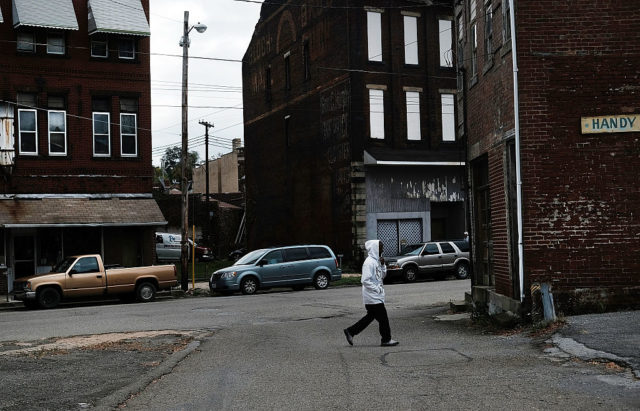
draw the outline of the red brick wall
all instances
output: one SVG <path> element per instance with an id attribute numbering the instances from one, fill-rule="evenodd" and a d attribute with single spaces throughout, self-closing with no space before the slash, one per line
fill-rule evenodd
<path id="1" fill-rule="evenodd" d="M 65 31 L 67 51 L 64 56 L 46 55 L 46 45 L 37 45 L 35 54 L 16 53 L 16 30 L 12 27 L 11 0 L 0 0 L 5 21 L 0 27 L 0 54 L 3 58 L 0 62 L 0 100 L 15 101 L 18 92 L 36 93 L 38 102 L 38 156 L 16 156 L 14 173 L 8 180 L 0 179 L 0 192 L 16 193 L 133 193 L 150 192 L 152 181 L 151 150 L 151 112 L 149 37 L 137 37 L 136 59 L 132 61 L 118 60 L 112 48 L 108 61 L 90 57 L 90 39 L 87 29 L 88 19 L 87 2 L 83 0 L 73 0 L 79 27 L 79 31 Z M 63 157 L 48 156 L 47 113 L 47 95 L 65 95 L 67 107 L 67 155 Z M 111 97 L 111 156 L 107 158 L 97 158 L 93 156 L 92 137 L 92 99 L 95 95 Z M 119 102 L 120 97 L 133 97 L 138 99 L 138 156 L 134 158 L 124 158 L 120 155 Z M 34 29 L 39 44 L 46 39 L 47 29 Z M 143 0 L 142 4 L 148 16 L 148 0 Z M 116 42 L 111 42 L 110 47 L 115 46 Z"/>
<path id="2" fill-rule="evenodd" d="M 640 10 L 631 2 L 601 0 L 590 2 L 544 0 L 517 2 L 517 22 L 523 191 L 525 291 L 535 282 L 550 282 L 560 309 L 565 312 L 597 310 L 638 304 L 640 292 L 640 265 L 637 257 L 640 253 L 640 192 L 637 171 L 640 167 L 640 133 L 581 134 L 581 117 L 621 114 L 640 114 L 639 85 L 640 67 Z M 513 123 L 510 53 L 505 55 L 499 50 L 494 57 L 504 56 L 504 61 L 485 72 L 483 56 L 484 43 L 482 14 L 479 10 L 478 53 L 479 81 L 468 90 L 468 121 L 470 158 L 489 153 L 492 215 L 493 263 L 497 293 L 512 295 L 508 261 L 508 237 L 504 170 L 505 166 L 504 144 L 500 140 Z M 494 1 L 494 44 L 501 36 L 501 2 Z"/>

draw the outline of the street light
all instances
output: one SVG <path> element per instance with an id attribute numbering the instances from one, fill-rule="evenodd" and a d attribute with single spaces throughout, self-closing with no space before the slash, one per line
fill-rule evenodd
<path id="1" fill-rule="evenodd" d="M 181 287 L 183 291 L 187 291 L 188 287 L 187 269 L 188 263 L 188 194 L 188 184 L 186 171 L 188 159 L 188 49 L 190 45 L 189 33 L 195 28 L 198 33 L 205 33 L 207 26 L 198 22 L 196 25 L 189 27 L 189 11 L 184 11 L 184 24 L 183 35 L 180 41 L 180 45 L 183 49 L 182 95 L 182 143 L 181 162 L 182 166 L 181 175 L 182 202 L 181 213 L 182 218 L 181 231 Z"/>

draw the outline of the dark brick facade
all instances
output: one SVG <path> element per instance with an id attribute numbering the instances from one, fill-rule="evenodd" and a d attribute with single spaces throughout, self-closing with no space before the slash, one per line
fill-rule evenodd
<path id="1" fill-rule="evenodd" d="M 640 301 L 640 225 L 640 190 L 637 170 L 640 166 L 640 132 L 581 134 L 581 117 L 630 114 L 640 114 L 638 79 L 640 75 L 640 10 L 631 2 L 593 1 L 586 7 L 579 1 L 548 1 L 516 1 L 516 25 L 519 72 L 521 159 L 522 174 L 525 313 L 530 305 L 531 287 L 544 282 L 551 284 L 558 309 L 566 313 L 592 311 L 637 306 Z M 487 164 L 490 202 L 490 233 L 487 247 L 479 222 L 483 213 L 478 209 L 482 188 L 473 186 L 474 204 L 473 244 L 476 268 L 485 255 L 489 259 L 488 272 L 477 270 L 473 285 L 494 287 L 497 294 L 519 300 L 517 289 L 516 231 L 513 226 L 515 211 L 510 201 L 509 176 L 509 149 L 514 133 L 513 100 L 513 68 L 510 42 L 503 41 L 503 16 L 506 0 L 491 0 L 493 19 L 493 58 L 491 62 L 485 55 L 485 2 L 478 0 L 478 76 L 472 79 L 470 35 L 470 0 L 457 1 L 456 15 L 464 15 L 464 51 L 468 141 L 472 180 L 481 163 Z M 476 252 L 484 246 L 488 254 Z"/>
<path id="2" fill-rule="evenodd" d="M 434 6 L 422 1 L 352 1 L 347 4 L 332 2 L 321 8 L 317 2 L 289 1 L 282 5 L 268 2 L 263 5 L 261 17 L 243 61 L 248 241 L 250 248 L 268 245 L 317 242 L 327 244 L 347 259 L 356 258 L 367 234 L 367 208 L 365 151 L 393 152 L 406 161 L 403 153 L 436 159 L 446 155 L 463 161 L 461 142 L 442 142 L 440 93 L 456 87 L 454 68 L 439 66 L 438 18 L 452 18 L 452 8 L 446 5 Z M 369 139 L 369 85 L 384 88 L 384 140 Z M 407 140 L 406 88 L 420 90 L 421 138 L 418 142 Z M 404 59 L 403 16 L 406 12 L 417 17 L 419 65 L 406 65 Z M 367 49 L 367 9 L 381 13 L 382 62 L 369 61 Z M 405 192 L 398 202 L 408 198 Z M 290 74 L 287 88 L 287 67 Z"/>
<path id="3" fill-rule="evenodd" d="M 38 155 L 17 155 L 12 176 L 8 179 L 0 179 L 0 193 L 149 193 L 152 183 L 149 37 L 131 37 L 137 46 L 134 60 L 119 59 L 117 55 L 117 40 L 123 36 L 109 35 L 110 53 L 107 59 L 91 57 L 87 4 L 86 0 L 73 0 L 79 30 L 60 30 L 65 38 L 66 50 L 64 55 L 51 55 L 46 52 L 46 35 L 52 31 L 45 28 L 14 29 L 12 22 L 12 0 L 0 0 L 4 21 L 0 26 L 0 53 L 3 57 L 0 63 L 0 100 L 16 103 L 18 93 L 35 94 L 38 111 Z M 67 154 L 63 156 L 51 156 L 48 149 L 48 123 L 47 119 L 48 101 L 52 96 L 64 98 L 67 114 Z M 111 156 L 98 158 L 93 155 L 92 97 L 104 97 L 109 101 L 111 144 Z M 120 126 L 120 98 L 130 98 L 137 101 L 137 157 L 125 157 L 121 155 Z M 17 33 L 22 30 L 35 34 L 36 49 L 34 53 L 18 52 L 16 48 Z M 149 1 L 142 1 L 145 14 L 149 15 Z"/>

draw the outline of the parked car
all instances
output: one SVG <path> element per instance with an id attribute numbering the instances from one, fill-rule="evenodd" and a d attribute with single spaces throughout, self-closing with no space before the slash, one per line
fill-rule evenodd
<path id="1" fill-rule="evenodd" d="M 158 261 L 180 261 L 181 257 L 181 234 L 163 233 L 156 233 L 156 257 Z M 195 256 L 197 261 L 210 261 L 214 258 L 212 250 L 208 247 L 202 246 L 196 243 L 195 248 Z M 189 258 L 191 258 L 191 250 L 193 247 L 193 241 L 188 238 L 189 246 Z"/>
<path id="2" fill-rule="evenodd" d="M 391 280 L 400 278 L 407 282 L 412 282 L 416 280 L 420 274 L 428 274 L 438 278 L 442 278 L 447 274 L 452 273 L 459 279 L 466 279 L 470 276 L 469 243 L 465 240 L 458 240 L 454 241 L 443 241 L 422 243 L 404 248 L 405 254 L 386 259 L 387 269 L 387 279 Z"/>
<path id="3" fill-rule="evenodd" d="M 253 294 L 260 288 L 266 288 L 280 286 L 290 286 L 299 291 L 308 285 L 312 285 L 317 289 L 326 289 L 331 281 L 340 280 L 342 273 L 335 255 L 328 246 L 320 245 L 299 245 L 255 250 L 243 256 L 232 266 L 219 270 L 212 274 L 209 283 L 211 292 L 219 291 L 226 292 L 240 291 L 244 294 Z"/>
<path id="4" fill-rule="evenodd" d="M 96 254 L 67 257 L 54 266 L 50 273 L 19 278 L 14 281 L 14 299 L 23 301 L 27 308 L 55 308 L 63 299 L 71 299 L 92 297 L 119 296 L 125 299 L 134 298 L 141 302 L 153 301 L 157 290 L 169 289 L 177 284 L 176 266 L 172 265 L 151 266 L 126 268 L 113 268 L 104 265 L 101 256 Z"/>

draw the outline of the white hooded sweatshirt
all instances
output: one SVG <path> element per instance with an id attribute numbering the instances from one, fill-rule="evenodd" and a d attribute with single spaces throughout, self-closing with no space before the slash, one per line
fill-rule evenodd
<path id="1" fill-rule="evenodd" d="M 362 268 L 362 274 L 361 278 L 363 299 L 363 304 L 377 304 L 384 303 L 385 299 L 385 292 L 383 286 L 383 280 L 386 275 L 386 266 L 380 263 L 379 252 L 379 240 L 370 240 L 365 243 L 365 249 L 367 250 L 368 256 L 365 261 Z"/>

